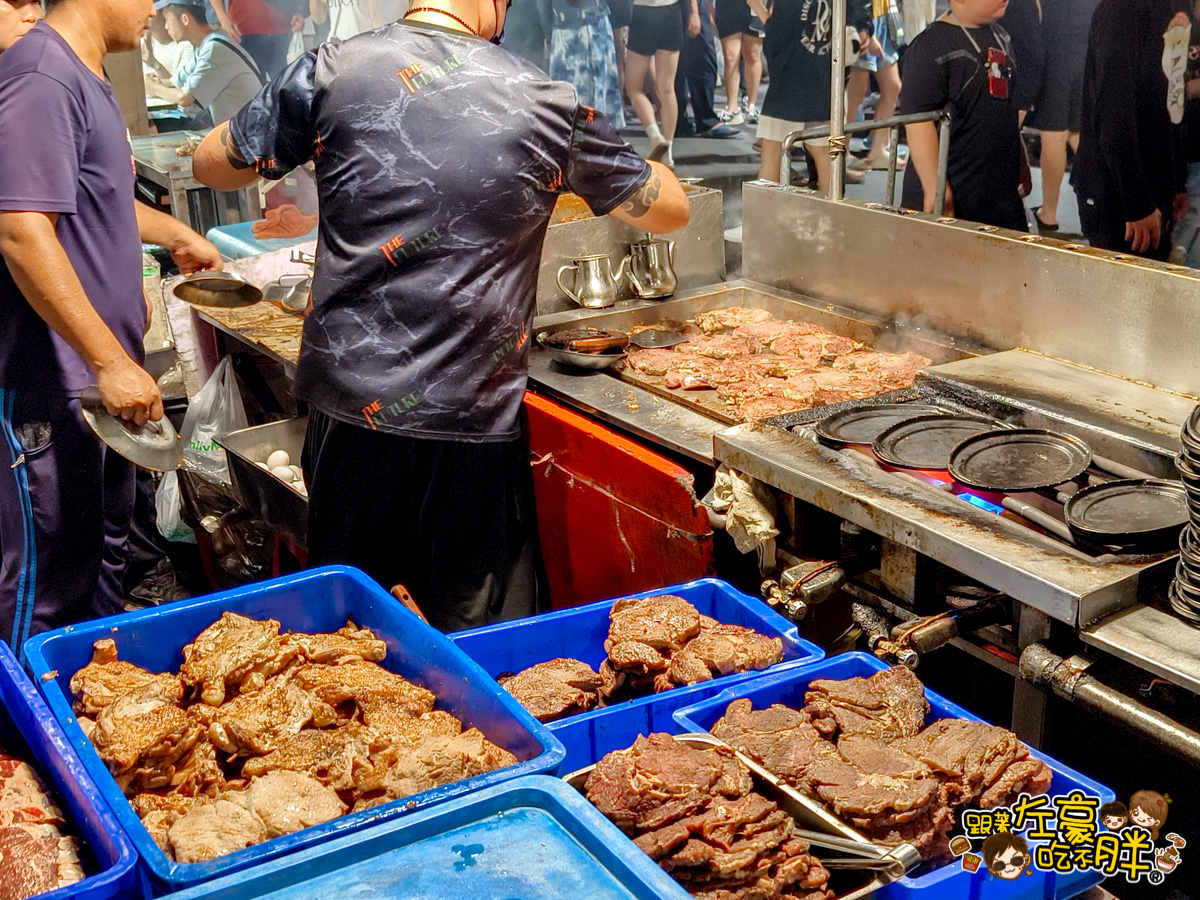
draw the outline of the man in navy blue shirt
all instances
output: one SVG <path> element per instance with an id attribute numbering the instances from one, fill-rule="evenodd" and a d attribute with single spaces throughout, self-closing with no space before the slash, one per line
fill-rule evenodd
<path id="1" fill-rule="evenodd" d="M 318 263 L 294 390 L 312 408 L 304 463 L 310 491 L 309 564 L 343 562 L 361 567 L 385 585 L 405 582 L 433 624 L 447 631 L 536 612 L 535 542 L 529 464 L 519 425 L 542 242 L 557 196 L 564 189 L 580 194 L 598 215 L 611 214 L 646 231 L 672 231 L 688 223 L 687 198 L 669 170 L 641 159 L 598 112 L 578 104 L 575 91 L 488 40 L 503 30 L 505 0 L 431 0 L 388 28 L 324 46 L 297 61 L 196 152 L 193 171 L 200 180 L 221 190 L 246 185 L 258 174 L 276 179 L 311 159 L 315 162 L 321 205 Z"/>
<path id="2" fill-rule="evenodd" d="M 121 578 L 134 495 L 133 465 L 105 448 L 83 422 L 78 397 L 93 382 L 109 411 L 139 424 L 162 417 L 162 403 L 154 379 L 141 367 L 148 310 L 141 291 L 141 242 L 167 246 L 184 272 L 220 264 L 217 248 L 174 219 L 135 202 L 132 152 L 127 128 L 102 66 L 104 54 L 136 49 L 154 9 L 151 0 L 55 0 L 47 16 L 0 56 L 0 133 L 6 136 L 0 175 L 0 463 L 0 637 L 18 650 L 28 637 L 43 630 L 122 610 Z"/>

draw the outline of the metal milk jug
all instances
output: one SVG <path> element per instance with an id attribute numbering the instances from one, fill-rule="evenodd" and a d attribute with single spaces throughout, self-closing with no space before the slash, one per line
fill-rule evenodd
<path id="1" fill-rule="evenodd" d="M 633 294 L 640 299 L 653 299 L 669 297 L 674 294 L 677 286 L 677 279 L 672 259 L 674 243 L 666 240 L 656 239 L 648 233 L 645 240 L 634 242 L 630 247 L 630 281 Z"/>
<path id="2" fill-rule="evenodd" d="M 623 258 L 615 274 L 612 270 L 610 256 L 599 254 L 573 259 L 573 265 L 563 266 L 557 271 L 556 280 L 561 290 L 573 301 L 585 308 L 604 308 L 613 306 L 617 299 L 617 287 L 626 273 L 629 257 Z M 575 274 L 572 288 L 563 283 L 563 274 L 572 270 Z"/>

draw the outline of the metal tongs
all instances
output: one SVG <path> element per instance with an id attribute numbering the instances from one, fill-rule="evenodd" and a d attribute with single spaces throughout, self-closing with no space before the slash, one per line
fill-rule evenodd
<path id="1" fill-rule="evenodd" d="M 837 837 L 822 833 L 796 828 L 794 834 L 812 845 L 851 854 L 844 857 L 820 858 L 821 864 L 828 869 L 848 869 L 873 871 L 885 882 L 898 880 L 922 861 L 915 847 L 907 843 L 892 847 Z"/>

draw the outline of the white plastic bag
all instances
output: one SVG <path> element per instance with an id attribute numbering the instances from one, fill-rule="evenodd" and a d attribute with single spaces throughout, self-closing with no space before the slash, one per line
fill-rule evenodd
<path id="1" fill-rule="evenodd" d="M 230 358 L 226 356 L 218 365 L 205 385 L 191 401 L 182 425 L 181 434 L 184 444 L 184 461 L 189 470 L 213 482 L 229 484 L 230 480 L 225 452 L 217 443 L 218 438 L 233 431 L 248 427 L 247 418 L 237 386 Z"/>
<path id="2" fill-rule="evenodd" d="M 164 474 L 156 489 L 155 499 L 157 526 L 160 533 L 167 541 L 196 543 L 195 533 L 182 519 L 182 499 L 177 472 L 171 471 Z"/>

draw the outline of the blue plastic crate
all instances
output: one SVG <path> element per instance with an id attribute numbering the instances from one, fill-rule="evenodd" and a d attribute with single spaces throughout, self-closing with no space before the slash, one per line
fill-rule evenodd
<path id="1" fill-rule="evenodd" d="M 608 635 L 610 610 L 616 600 L 606 600 L 582 606 L 452 634 L 449 638 L 494 677 L 506 672 L 515 673 L 542 662 L 561 657 L 575 658 L 597 669 L 607 656 L 603 644 Z M 571 716 L 547 725 L 568 746 L 564 772 L 590 764 L 609 751 L 629 745 L 613 743 L 617 735 L 628 733 L 631 721 L 640 721 L 640 728 L 668 731 L 674 709 L 762 675 L 760 671 L 739 673 Z M 800 637 L 797 626 L 764 604 L 718 579 L 708 578 L 633 595 L 636 599 L 670 593 L 686 599 L 702 613 L 727 624 L 743 626 L 783 641 L 783 661 L 767 671 L 774 672 L 823 660 L 824 650 Z M 604 720 L 617 713 L 626 718 L 612 730 Z"/>
<path id="2" fill-rule="evenodd" d="M 918 877 L 907 877 L 884 887 L 876 896 L 882 900 L 1049 900 L 1066 900 L 1101 882 L 1104 876 L 1093 872 L 1082 872 L 1065 875 L 1036 871 L 1031 875 L 1008 883 L 986 872 L 969 874 L 955 861 Z M 720 693 L 677 711 L 674 715 L 678 729 L 684 732 L 704 732 L 710 730 L 733 700 L 743 698 L 751 700 L 756 710 L 778 703 L 794 708 L 805 706 L 804 696 L 810 682 L 819 679 L 842 680 L 858 676 L 867 677 L 887 668 L 887 664 L 866 653 L 855 652 L 834 657 L 804 669 L 766 676 L 754 683 Z M 1101 798 L 1102 805 L 1115 799 L 1115 792 L 1031 747 L 1033 756 L 1045 762 L 1054 771 L 1049 795 L 1065 795 L 1076 789 Z M 984 721 L 961 707 L 927 688 L 925 693 L 931 709 L 926 723 L 948 717 Z"/>
<path id="3" fill-rule="evenodd" d="M 148 869 L 156 893 L 182 889 L 481 788 L 522 776 L 556 770 L 565 754 L 560 742 L 446 637 L 421 621 L 359 570 L 329 567 L 162 607 L 88 623 L 41 635 L 26 643 L 26 657 L 45 694 L 50 707 Z M 182 647 L 227 611 L 281 621 L 283 631 L 327 632 L 342 627 L 350 616 L 359 625 L 372 628 L 389 646 L 383 666 L 436 693 L 438 706 L 458 717 L 466 727 L 474 726 L 518 757 L 518 764 L 347 816 L 203 863 L 182 864 L 172 861 L 157 847 L 74 719 L 71 709 L 70 676 L 91 659 L 93 641 L 111 636 L 116 642 L 120 658 L 155 672 L 178 670 L 182 663 Z"/>
<path id="4" fill-rule="evenodd" d="M 652 900 L 656 898 L 688 898 L 687 893 L 573 789 L 557 779 L 535 775 L 452 801 L 410 817 L 280 859 L 173 896 L 172 900 L 315 900 L 341 896 L 364 900 L 445 900 L 472 897 L 481 900 L 559 900 L 564 897 L 592 900 Z"/>
<path id="5" fill-rule="evenodd" d="M 85 871 L 94 873 L 73 885 L 37 895 L 37 900 L 108 900 L 144 897 L 145 891 L 137 876 L 136 856 L 132 845 L 119 828 L 95 784 L 72 749 L 65 734 L 5 643 L 0 642 L 0 745 L 32 764 L 52 789 L 74 833 L 80 840 Z"/>

